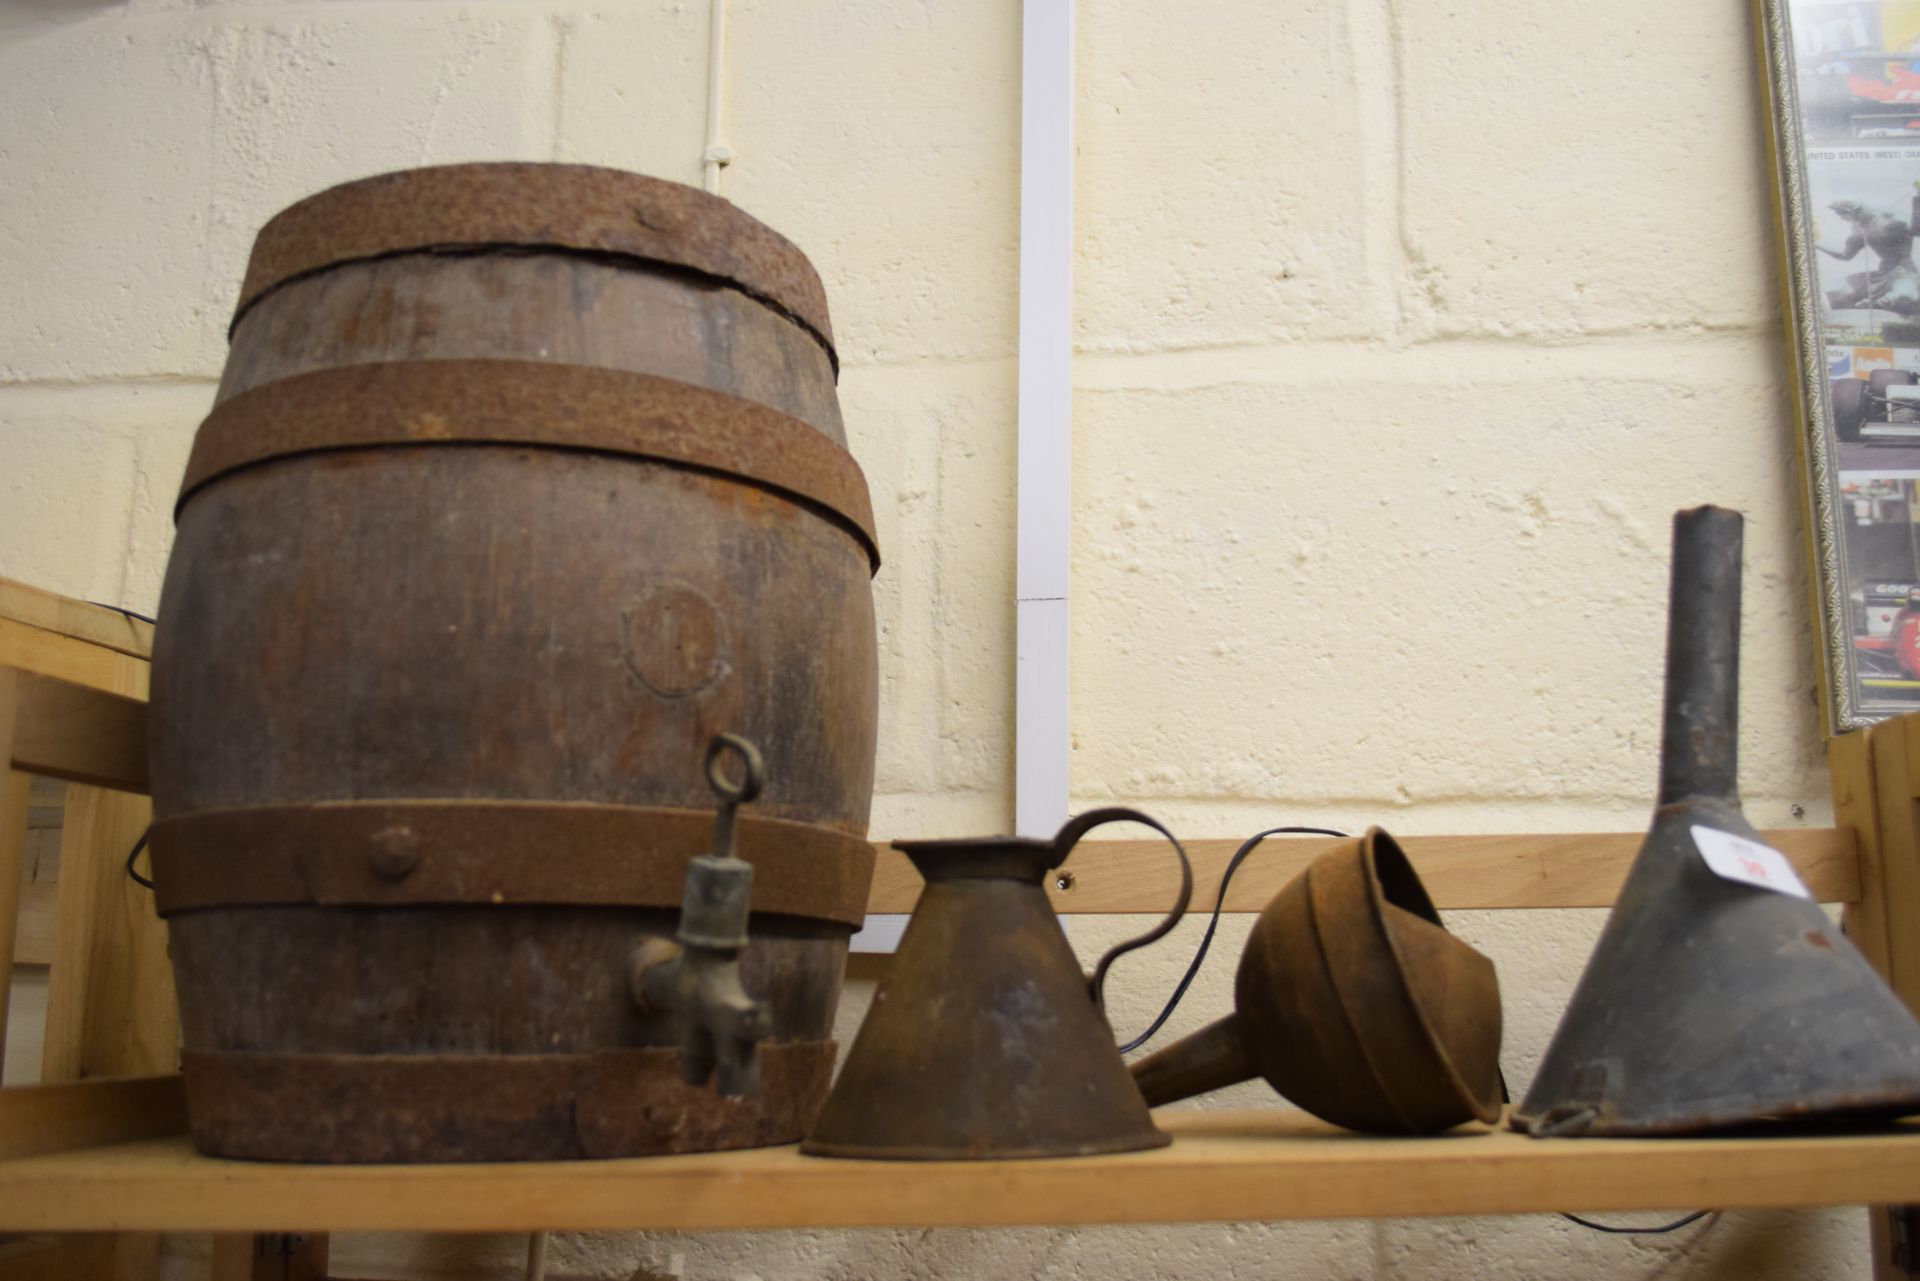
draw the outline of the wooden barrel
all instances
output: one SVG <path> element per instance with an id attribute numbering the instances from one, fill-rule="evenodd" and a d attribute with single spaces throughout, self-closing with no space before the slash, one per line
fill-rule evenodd
<path id="1" fill-rule="evenodd" d="M 593 167 L 464 165 L 398 173 L 333 188 L 281 212 L 258 235 L 233 325 L 228 366 L 183 481 L 153 658 L 154 871 L 178 977 L 192 1130 L 203 1152 L 265 1159 L 373 1161 L 552 1159 L 750 1146 L 798 1139 L 823 1099 L 835 1056 L 830 1034 L 850 930 L 861 920 L 873 863 L 867 826 L 876 739 L 875 538 L 866 481 L 844 444 L 828 310 L 817 274 L 796 247 L 721 199 L 678 185 Z M 710 845 L 713 808 L 701 754 L 720 730 L 756 740 L 768 764 L 767 789 L 742 815 L 738 852 L 757 866 L 744 981 L 773 1011 L 758 1095 L 736 1100 L 681 1083 L 673 1027 L 634 1004 L 626 969 L 637 942 L 674 931 L 686 862 Z"/>

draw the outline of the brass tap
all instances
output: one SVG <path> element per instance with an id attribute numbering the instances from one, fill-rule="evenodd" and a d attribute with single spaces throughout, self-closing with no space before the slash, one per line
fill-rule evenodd
<path id="1" fill-rule="evenodd" d="M 721 800 L 716 815 L 713 853 L 696 856 L 688 865 L 681 915 L 675 941 L 651 937 L 635 947 L 630 960 L 629 980 L 633 998 L 645 1010 L 671 1013 L 678 1025 L 683 1080 L 698 1086 L 717 1076 L 716 1089 L 724 1097 L 750 1095 L 758 1090 L 758 1044 L 772 1033 L 768 1004 L 753 998 L 741 983 L 739 955 L 747 945 L 753 865 L 733 855 L 737 807 L 756 798 L 765 783 L 764 761 L 755 745 L 738 735 L 720 734 L 710 744 L 704 760 L 708 781 Z M 730 750 L 742 757 L 743 775 L 737 784 L 725 777 L 721 759 Z"/>

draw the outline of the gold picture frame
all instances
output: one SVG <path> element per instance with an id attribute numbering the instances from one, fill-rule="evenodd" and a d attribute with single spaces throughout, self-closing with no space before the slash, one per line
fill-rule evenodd
<path id="1" fill-rule="evenodd" d="M 1771 155 L 1793 388 L 1828 730 L 1837 734 L 1920 706 L 1920 270 L 1913 257 L 1920 227 L 1920 0 L 1754 0 Z"/>

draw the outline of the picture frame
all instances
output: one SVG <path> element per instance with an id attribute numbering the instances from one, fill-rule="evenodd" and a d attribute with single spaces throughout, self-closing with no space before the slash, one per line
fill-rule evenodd
<path id="1" fill-rule="evenodd" d="M 1782 272 L 1794 418 L 1797 425 L 1827 730 L 1841 733 L 1920 707 L 1920 272 L 1913 255 L 1920 227 L 1920 0 L 1755 0 Z"/>

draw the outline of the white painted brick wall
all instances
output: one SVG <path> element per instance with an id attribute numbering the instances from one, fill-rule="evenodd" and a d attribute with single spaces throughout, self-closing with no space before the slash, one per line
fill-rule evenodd
<path id="1" fill-rule="evenodd" d="M 1497 0 L 1475 6 L 1470 20 L 1448 5 L 1398 4 L 1404 219 L 1417 303 L 1436 333 L 1531 335 L 1707 327 L 1751 329 L 1767 326 L 1776 304 L 1770 226 L 1756 59 L 1745 10 L 1725 4 L 1675 4 L 1654 17 L 1604 4 L 1545 4 L 1530 0 Z"/>
<path id="2" fill-rule="evenodd" d="M 1149 361 L 1116 385 L 1079 394 L 1076 433 L 1076 778 L 1102 781 L 1114 796 L 1315 800 L 1379 795 L 1396 805 L 1441 800 L 1622 801 L 1625 821 L 1650 787 L 1657 736 L 1669 514 L 1707 498 L 1750 511 L 1742 773 L 1751 799 L 1824 794 L 1790 452 L 1755 444 L 1788 437 L 1776 400 L 1768 339 L 1675 339 L 1642 345 L 1644 366 L 1597 377 L 1589 355 L 1552 350 L 1475 352 L 1421 348 L 1332 361 L 1302 350 L 1200 385 L 1164 385 Z"/>
<path id="3" fill-rule="evenodd" d="M 1709 498 L 1749 512 L 1742 766 L 1759 823 L 1828 822 L 1774 296 L 1764 163 L 1745 6 L 1422 5 L 1402 0 L 1231 0 L 1202 6 L 1087 0 L 1080 7 L 1073 709 L 1075 801 L 1134 800 L 1199 836 L 1292 820 L 1421 831 L 1633 829 L 1644 821 L 1653 777 L 1667 515 Z M 698 181 L 706 85 L 704 0 L 312 0 L 19 0 L 0 19 L 0 574 L 146 610 L 155 604 L 177 477 L 221 363 L 224 328 L 254 229 L 283 204 L 335 181 L 412 164 L 491 158 L 565 158 Z M 887 565 L 878 582 L 883 704 L 875 831 L 932 835 L 1005 828 L 1010 819 L 1019 5 L 898 0 L 732 0 L 728 66 L 728 194 L 808 251 L 825 278 L 847 367 L 841 388 L 850 437 L 870 477 Z M 1546 1218 L 1055 1231 L 601 1236 L 557 1240 L 554 1273 L 587 1276 L 1287 1277 L 1427 1281 L 1466 1276 L 1865 1277 L 1861 1215 L 1743 1215 L 1666 1239 L 1601 1238 Z M 1599 926 L 1601 913 L 1457 913 L 1453 923 L 1501 966 L 1515 1085 L 1530 1075 Z M 520 1240 L 353 1236 L 336 1242 L 337 1268 L 356 1275 L 517 1276 Z M 1177 976 L 1198 925 L 1114 976 L 1115 1023 L 1142 1027 Z M 1240 919 L 1170 1030 L 1192 1029 L 1226 1009 Z M 1137 921 L 1080 919 L 1073 940 L 1088 959 Z M 856 982 L 842 1007 L 843 1042 L 872 993 Z M 172 1275 L 204 1275 L 204 1255 L 181 1249 Z"/>
<path id="4" fill-rule="evenodd" d="M 550 159 L 553 149 L 556 51 L 554 29 L 537 5 L 338 4 L 315 7 L 234 6 L 197 19 L 214 97 L 212 135 L 201 142 L 211 154 L 210 228 L 203 296 L 208 313 L 218 319 L 204 372 L 217 374 L 224 351 L 224 333 L 253 236 L 263 222 L 285 205 L 326 186 L 378 172 L 432 162 Z"/>
<path id="5" fill-rule="evenodd" d="M 7 270 L 5 302 L 0 305 L 0 382 L 153 376 L 218 366 L 204 338 L 213 326 L 199 299 L 207 265 L 213 105 L 199 34 L 179 18 L 112 14 L 112 19 L 26 26 L 0 31 L 0 202 L 0 258 Z"/>
<path id="6" fill-rule="evenodd" d="M 1079 25 L 1076 310 L 1079 341 L 1086 351 L 1143 351 L 1269 342 L 1287 337 L 1377 337 L 1380 326 L 1368 231 L 1373 205 L 1384 211 L 1388 193 L 1372 190 L 1366 148 L 1391 141 L 1369 137 L 1368 99 L 1392 89 L 1355 76 L 1352 24 L 1346 0 L 1307 0 L 1279 5 L 1253 0 L 1193 5 L 1128 0 L 1083 6 Z"/>
<path id="7" fill-rule="evenodd" d="M 726 191 L 745 208 L 774 223 L 808 252 L 830 287 L 838 343 L 845 365 L 1010 356 L 1015 348 L 1019 89 L 1018 4 L 803 4 L 739 3 L 730 21 L 729 46 L 736 89 L 728 105 L 729 139 L 740 158 Z"/>
<path id="8" fill-rule="evenodd" d="M 565 73 L 558 81 L 557 160 L 625 168 L 695 185 L 702 181 L 701 149 L 705 118 L 708 14 L 705 6 L 680 0 L 655 3 L 637 0 L 631 4 L 599 7 L 580 12 L 561 11 L 554 15 Z"/>

